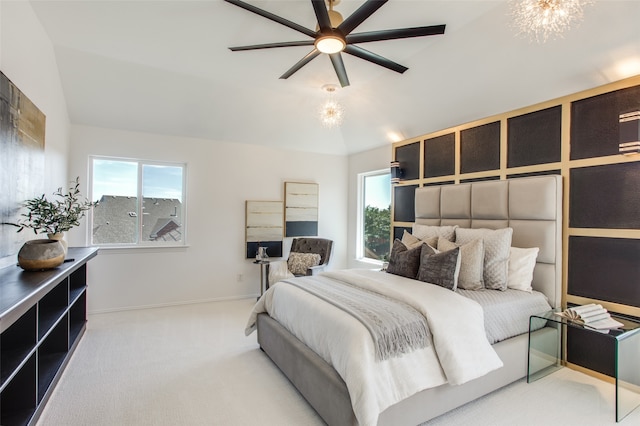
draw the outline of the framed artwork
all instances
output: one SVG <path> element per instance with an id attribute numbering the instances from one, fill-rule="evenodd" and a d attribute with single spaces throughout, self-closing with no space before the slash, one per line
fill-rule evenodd
<path id="1" fill-rule="evenodd" d="M 318 236 L 318 213 L 319 191 L 319 185 L 315 183 L 307 183 L 285 182 L 285 233 L 286 237 L 306 236 Z"/>
<path id="2" fill-rule="evenodd" d="M 45 137 L 45 115 L 0 71 L 0 180 L 2 187 L 0 194 L 0 223 L 15 223 L 19 220 L 22 204 L 26 200 L 44 193 Z M 0 228 L 0 259 L 15 255 L 26 240 L 36 238 L 32 231 L 17 233 L 15 227 L 3 224 Z"/>
<path id="3" fill-rule="evenodd" d="M 246 201 L 246 258 L 250 258 L 255 259 L 258 251 L 258 247 L 265 247 L 269 257 L 282 257 L 283 235 L 284 210 L 282 201 Z"/>

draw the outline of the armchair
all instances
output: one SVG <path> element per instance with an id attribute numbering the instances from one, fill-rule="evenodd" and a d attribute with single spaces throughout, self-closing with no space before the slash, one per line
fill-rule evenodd
<path id="1" fill-rule="evenodd" d="M 274 283 L 281 280 L 295 276 L 315 275 L 324 269 L 328 263 L 330 259 L 333 241 L 328 239 L 318 238 L 293 238 L 289 258 L 289 259 L 275 262 L 271 262 L 270 270 L 268 280 L 268 284 Z M 319 255 L 319 263 L 310 259 L 314 258 L 317 259 Z M 314 254 L 318 256 L 305 256 L 309 254 Z M 310 263 L 305 266 L 304 262 Z M 301 267 L 300 261 L 304 266 Z"/>

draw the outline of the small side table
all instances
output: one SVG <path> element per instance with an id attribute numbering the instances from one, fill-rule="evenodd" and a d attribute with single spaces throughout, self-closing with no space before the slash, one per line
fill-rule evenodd
<path id="1" fill-rule="evenodd" d="M 269 283 L 268 281 L 270 265 L 270 260 L 257 260 L 252 263 L 260 266 L 260 296 L 262 296 L 265 291 L 269 289 Z"/>
<path id="2" fill-rule="evenodd" d="M 567 327 L 579 328 L 590 333 L 597 333 L 612 342 L 615 346 L 615 361 L 616 422 L 620 421 L 640 405 L 640 359 L 638 355 L 640 351 L 640 323 L 612 314 L 612 317 L 624 324 L 622 328 L 612 329 L 605 333 L 566 319 L 556 314 L 561 309 L 557 309 L 530 317 L 527 382 L 531 383 L 561 368 L 564 357 L 564 338 Z"/>

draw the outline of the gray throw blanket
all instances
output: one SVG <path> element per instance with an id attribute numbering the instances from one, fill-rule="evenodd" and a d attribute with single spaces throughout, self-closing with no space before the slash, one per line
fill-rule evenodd
<path id="1" fill-rule="evenodd" d="M 335 281 L 331 279 L 309 276 L 283 281 L 289 284 L 295 286 L 312 294 L 322 299 L 348 313 L 361 322 L 368 330 L 373 338 L 377 360 L 383 360 L 404 354 L 416 349 L 428 347 L 430 339 L 430 334 L 425 317 L 413 307 L 405 303 L 386 296 L 339 281 Z"/>

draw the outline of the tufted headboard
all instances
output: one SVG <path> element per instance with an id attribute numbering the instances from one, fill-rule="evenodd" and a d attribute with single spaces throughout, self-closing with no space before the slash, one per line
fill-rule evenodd
<path id="1" fill-rule="evenodd" d="M 513 228 L 512 246 L 524 248 L 540 247 L 532 285 L 534 289 L 545 294 L 554 308 L 561 305 L 562 285 L 562 177 L 557 175 L 547 175 L 496 181 L 488 181 L 447 185 L 422 187 L 415 190 L 415 223 L 429 225 L 455 225 L 468 228 L 487 228 L 496 229 L 508 227 Z"/>

